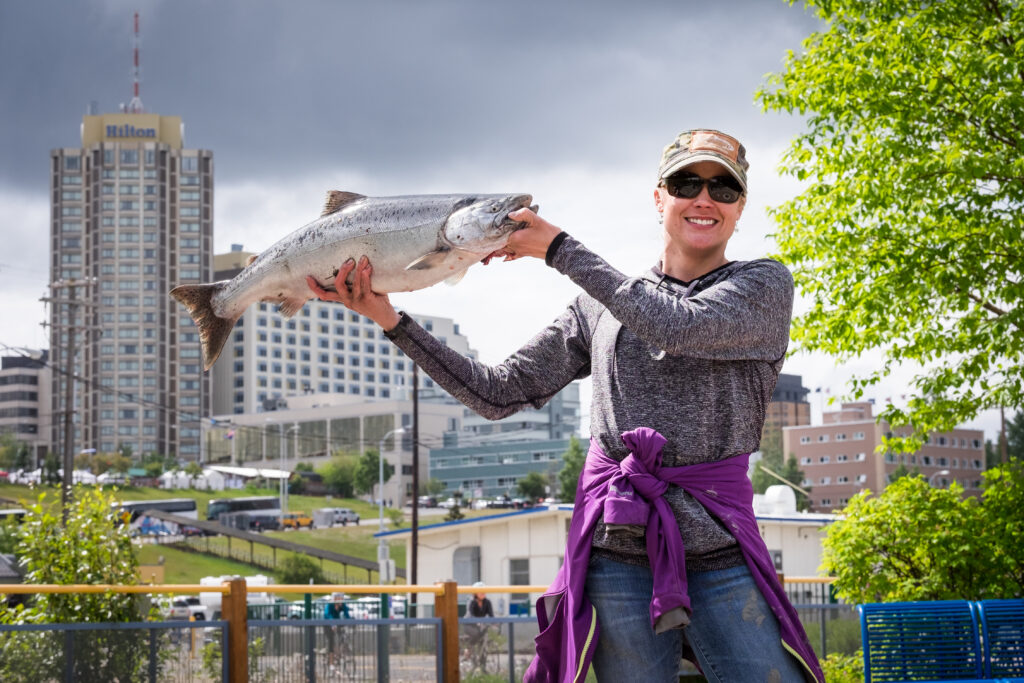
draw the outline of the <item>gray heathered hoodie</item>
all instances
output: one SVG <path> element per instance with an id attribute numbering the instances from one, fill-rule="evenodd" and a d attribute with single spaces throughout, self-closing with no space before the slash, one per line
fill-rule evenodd
<path id="1" fill-rule="evenodd" d="M 765 413 L 787 350 L 793 295 L 793 277 L 782 264 L 769 259 L 729 263 L 689 283 L 670 278 L 654 268 L 638 278 L 626 277 L 568 235 L 549 257 L 549 262 L 584 290 L 559 317 L 498 366 L 487 366 L 452 351 L 405 315 L 387 336 L 451 395 L 487 419 L 500 419 L 529 406 L 539 408 L 571 381 L 592 375 L 593 391 L 590 433 L 608 456 L 620 461 L 628 454 L 618 435 L 639 427 L 652 427 L 668 439 L 662 458 L 666 467 L 716 461 L 758 449 Z M 686 549 L 688 571 L 705 571 L 744 563 L 734 539 L 699 503 L 679 488 L 671 485 L 665 496 L 675 513 Z M 597 527 L 594 552 L 636 564 L 648 564 L 643 537 Z"/>

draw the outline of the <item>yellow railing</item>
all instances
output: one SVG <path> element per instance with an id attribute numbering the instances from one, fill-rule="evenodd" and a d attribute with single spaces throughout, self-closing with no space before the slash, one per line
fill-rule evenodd
<path id="1" fill-rule="evenodd" d="M 222 617 L 228 624 L 226 649 L 228 658 L 229 683 L 246 683 L 248 679 L 248 657 L 247 586 L 243 578 L 235 578 L 218 586 L 183 584 L 153 585 L 80 585 L 28 584 L 0 584 L 0 594 L 81 593 L 122 593 L 175 594 L 222 593 Z M 298 593 L 302 594 L 342 592 L 352 594 L 434 594 L 434 615 L 441 619 L 443 681 L 459 683 L 458 612 L 458 595 L 480 592 L 493 593 L 544 593 L 548 587 L 541 585 L 513 585 L 476 587 L 458 585 L 452 580 L 429 585 L 357 585 L 345 584 L 333 585 L 315 584 L 252 586 L 253 592 L 278 594 L 283 593 Z M 831 583 L 834 579 L 826 577 L 784 577 L 784 583 Z"/>

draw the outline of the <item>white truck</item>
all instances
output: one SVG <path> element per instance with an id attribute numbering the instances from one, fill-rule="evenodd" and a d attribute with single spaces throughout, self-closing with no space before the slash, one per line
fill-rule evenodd
<path id="1" fill-rule="evenodd" d="M 360 520 L 359 515 L 354 511 L 348 508 L 332 507 L 313 510 L 313 523 L 315 528 L 325 528 L 333 526 L 337 524 L 346 525 L 350 523 L 358 524 Z"/>
<path id="2" fill-rule="evenodd" d="M 257 592 L 259 587 L 271 585 L 272 581 L 265 575 L 244 576 L 247 590 L 247 604 L 256 605 L 273 604 L 274 600 L 272 596 L 265 592 Z M 215 612 L 220 613 L 222 594 L 218 592 L 200 592 L 199 600 L 206 609 L 205 618 L 212 619 L 211 614 Z M 236 577 L 229 575 L 217 576 L 201 577 L 200 586 L 217 586 Z"/>

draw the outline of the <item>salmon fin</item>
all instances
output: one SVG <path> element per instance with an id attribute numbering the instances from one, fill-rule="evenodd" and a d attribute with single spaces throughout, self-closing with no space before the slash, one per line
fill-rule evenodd
<path id="1" fill-rule="evenodd" d="M 249 256 L 246 262 L 246 267 L 250 265 L 259 258 L 259 255 L 255 254 Z"/>
<path id="2" fill-rule="evenodd" d="M 302 309 L 308 299 L 306 298 L 286 298 L 279 301 L 278 311 L 287 318 L 290 318 L 295 315 L 298 311 Z"/>
<path id="3" fill-rule="evenodd" d="M 441 248 L 426 254 L 416 259 L 406 266 L 405 270 L 427 270 L 431 268 L 440 266 L 450 250 L 447 248 Z"/>
<path id="4" fill-rule="evenodd" d="M 327 192 L 327 196 L 321 217 L 334 213 L 343 208 L 349 204 L 364 198 L 365 196 L 357 193 L 333 190 Z"/>
<path id="5" fill-rule="evenodd" d="M 456 285 L 462 280 L 466 273 L 468 269 L 465 269 L 448 278 L 444 280 L 445 284 L 452 286 Z"/>
<path id="6" fill-rule="evenodd" d="M 186 307 L 199 331 L 204 363 L 204 370 L 208 371 L 220 355 L 233 327 L 241 315 L 231 319 L 220 318 L 213 311 L 212 298 L 226 286 L 228 281 L 222 281 L 213 283 L 181 285 L 171 290 L 170 295 Z"/>

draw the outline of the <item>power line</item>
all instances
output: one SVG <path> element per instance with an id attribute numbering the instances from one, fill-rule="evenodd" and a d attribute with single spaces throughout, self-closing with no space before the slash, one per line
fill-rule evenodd
<path id="1" fill-rule="evenodd" d="M 200 422 L 205 419 L 213 422 L 214 418 L 206 418 L 196 413 L 188 413 L 160 403 L 148 401 L 136 394 L 120 391 L 99 383 L 97 380 L 79 375 L 57 366 L 47 360 L 35 359 L 21 347 L 16 348 L 0 341 L 0 347 L 18 353 L 23 357 L 29 358 L 59 374 L 69 376 L 72 380 L 80 382 L 101 394 L 116 395 L 126 403 L 159 409 L 168 417 L 176 418 L 179 423 Z M 335 448 L 358 448 L 358 446 L 375 443 L 374 439 L 336 439 L 332 437 L 329 444 Z M 265 426 L 236 423 L 228 420 L 217 420 L 214 424 L 218 423 L 236 430 L 249 430 L 250 434 L 255 433 L 262 436 Z M 287 437 L 296 440 L 306 446 L 315 445 L 319 446 L 325 444 L 325 436 L 303 435 L 300 430 L 296 437 Z M 443 445 L 443 437 L 431 437 L 427 439 L 421 438 L 417 443 L 429 448 Z M 292 419 L 269 422 L 274 426 L 275 436 L 281 431 L 276 427 L 293 426 L 298 420 Z M 305 422 L 307 424 L 335 418 L 327 417 Z M 54 413 L 44 414 L 52 418 Z"/>

